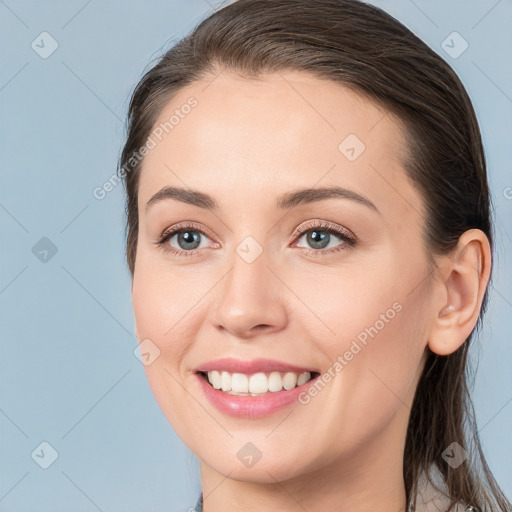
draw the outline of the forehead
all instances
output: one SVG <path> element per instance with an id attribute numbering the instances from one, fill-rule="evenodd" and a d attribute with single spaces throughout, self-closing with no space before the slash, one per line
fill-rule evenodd
<path id="1" fill-rule="evenodd" d="M 260 193 L 265 197 L 275 196 L 294 187 L 320 185 L 349 185 L 361 192 L 372 194 L 379 201 L 379 196 L 396 195 L 392 188 L 403 189 L 403 195 L 414 194 L 403 171 L 402 160 L 406 153 L 404 133 L 397 119 L 382 107 L 350 89 L 333 82 L 316 78 L 304 72 L 290 71 L 262 75 L 257 79 L 248 79 L 224 70 L 219 74 L 191 84 L 179 91 L 160 113 L 151 135 L 156 145 L 144 158 L 139 191 L 139 202 L 144 202 L 159 189 L 170 184 L 202 190 L 219 197 L 234 190 L 241 196 L 241 205 L 248 195 Z M 402 201 L 401 214 L 407 212 L 407 201 Z"/>

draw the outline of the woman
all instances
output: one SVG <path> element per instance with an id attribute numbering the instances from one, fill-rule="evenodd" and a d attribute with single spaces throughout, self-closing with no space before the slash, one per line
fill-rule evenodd
<path id="1" fill-rule="evenodd" d="M 489 193 L 481 137 L 471 102 L 453 70 L 404 26 L 378 8 L 353 0 L 240 0 L 214 13 L 166 54 L 138 83 L 130 103 L 128 136 L 119 164 L 127 189 L 127 259 L 133 277 L 132 294 L 138 340 L 156 356 L 144 367 L 155 398 L 175 431 L 200 460 L 202 493 L 194 510 L 338 511 L 505 510 L 512 508 L 492 476 L 481 451 L 467 387 L 466 364 L 470 341 L 485 309 L 491 269 L 492 241 Z"/>

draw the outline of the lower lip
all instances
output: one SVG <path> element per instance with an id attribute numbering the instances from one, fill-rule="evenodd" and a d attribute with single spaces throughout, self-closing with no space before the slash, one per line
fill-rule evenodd
<path id="1" fill-rule="evenodd" d="M 277 392 L 272 392 L 259 396 L 240 396 L 228 394 L 216 389 L 207 382 L 205 377 L 198 372 L 196 375 L 203 390 L 208 400 L 222 413 L 239 418 L 259 418 L 268 416 L 298 401 L 298 396 L 308 388 L 318 377 L 313 378 L 304 384 L 288 391 L 284 390 Z"/>

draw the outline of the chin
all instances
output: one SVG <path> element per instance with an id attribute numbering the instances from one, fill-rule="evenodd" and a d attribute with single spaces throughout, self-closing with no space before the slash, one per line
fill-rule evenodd
<path id="1" fill-rule="evenodd" d="M 202 447 L 204 451 L 196 445 L 190 449 L 200 458 L 201 462 L 216 472 L 235 480 L 239 481 L 271 484 L 288 480 L 306 474 L 310 471 L 315 471 L 311 464 L 307 464 L 302 449 L 295 455 L 282 445 L 276 449 L 268 447 L 266 454 L 263 447 L 259 456 L 255 450 L 249 443 L 245 443 L 240 447 L 240 443 L 235 441 L 236 449 L 229 446 L 218 446 L 218 453 L 212 450 L 211 445 Z M 254 450 L 252 459 L 247 454 L 251 454 L 251 450 Z M 234 456 L 229 455 L 230 451 Z M 286 453 L 289 457 L 285 458 Z"/>

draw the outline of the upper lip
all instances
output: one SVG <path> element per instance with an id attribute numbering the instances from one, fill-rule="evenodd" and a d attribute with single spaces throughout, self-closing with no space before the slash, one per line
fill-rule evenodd
<path id="1" fill-rule="evenodd" d="M 247 361 L 230 358 L 222 358 L 203 363 L 195 369 L 198 372 L 206 372 L 215 370 L 219 370 L 234 373 L 239 373 L 252 374 L 262 372 L 271 372 L 273 371 L 301 373 L 306 372 L 316 372 L 314 370 L 275 360 L 265 359 L 254 359 Z"/>

